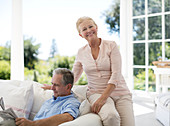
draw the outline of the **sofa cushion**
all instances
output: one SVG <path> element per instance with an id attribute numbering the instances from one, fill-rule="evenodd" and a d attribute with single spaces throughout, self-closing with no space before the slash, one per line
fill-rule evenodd
<path id="1" fill-rule="evenodd" d="M 33 99 L 34 99 L 33 105 L 30 115 L 29 119 L 32 120 L 33 120 L 34 117 L 38 112 L 44 102 L 52 97 L 53 93 L 53 91 L 51 90 L 45 90 L 41 88 L 43 85 L 37 82 L 32 81 L 33 85 L 34 95 Z"/>
<path id="2" fill-rule="evenodd" d="M 88 100 L 86 98 L 81 104 L 79 108 L 80 114 L 80 116 L 84 115 L 91 112 L 91 106 Z"/>
<path id="3" fill-rule="evenodd" d="M 170 92 L 166 93 L 163 93 L 157 96 L 155 100 L 156 106 L 156 110 L 155 115 L 156 113 L 156 119 L 157 119 L 165 126 L 169 126 L 170 122 Z"/>
<path id="4" fill-rule="evenodd" d="M 170 109 L 170 92 L 166 92 L 168 93 L 163 93 L 157 96 L 155 100 L 156 105 L 157 104 L 160 104 L 168 109 Z"/>
<path id="5" fill-rule="evenodd" d="M 61 124 L 58 126 L 103 126 L 102 123 L 101 119 L 100 118 L 97 114 L 91 113 L 87 114 L 84 114 L 86 115 L 81 116 L 76 119 L 72 121 Z"/>
<path id="6" fill-rule="evenodd" d="M 4 101 L 5 109 L 12 108 L 18 117 L 23 117 L 28 118 L 33 104 L 33 88 L 31 83 L 27 81 L 14 81 L 8 80 L 4 81 L 0 80 L 0 97 L 3 97 Z"/>
<path id="7" fill-rule="evenodd" d="M 72 89 L 73 93 L 74 91 L 75 96 L 81 103 L 80 108 L 79 106 L 80 116 L 84 115 L 88 113 L 90 113 L 91 107 L 91 106 L 88 100 L 87 99 L 86 95 L 87 89 L 87 85 L 74 85 Z"/>
<path id="8" fill-rule="evenodd" d="M 87 85 L 74 85 L 72 89 L 73 93 L 74 92 L 76 98 L 77 96 L 77 99 L 81 102 L 83 102 L 86 98 Z"/>

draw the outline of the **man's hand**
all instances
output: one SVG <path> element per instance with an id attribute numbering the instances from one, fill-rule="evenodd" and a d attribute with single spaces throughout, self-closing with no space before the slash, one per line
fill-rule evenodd
<path id="1" fill-rule="evenodd" d="M 15 122 L 16 120 L 16 125 L 19 126 L 34 126 L 33 123 L 33 121 L 28 120 L 24 118 L 16 118 Z"/>
<path id="2" fill-rule="evenodd" d="M 93 104 L 91 109 L 92 111 L 93 112 L 98 114 L 103 105 L 106 103 L 106 99 L 103 99 L 101 96 L 98 100 L 97 98 L 97 101 Z"/>

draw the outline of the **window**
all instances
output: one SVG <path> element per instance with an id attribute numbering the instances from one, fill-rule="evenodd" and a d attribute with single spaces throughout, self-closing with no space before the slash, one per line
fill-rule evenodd
<path id="1" fill-rule="evenodd" d="M 152 62 L 158 60 L 170 60 L 170 1 L 168 0 L 132 0 L 132 16 L 131 20 L 132 24 L 132 43 L 133 54 L 132 52 L 133 58 L 133 63 L 132 67 L 133 71 L 133 75 L 134 89 L 139 90 L 143 90 L 152 92 L 156 91 L 155 80 L 155 76 L 153 70 L 153 66 Z"/>

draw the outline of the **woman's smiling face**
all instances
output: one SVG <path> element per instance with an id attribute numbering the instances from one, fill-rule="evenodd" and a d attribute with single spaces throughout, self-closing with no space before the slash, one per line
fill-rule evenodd
<path id="1" fill-rule="evenodd" d="M 97 37 L 97 27 L 94 23 L 93 21 L 89 20 L 84 20 L 79 26 L 80 33 L 79 34 L 80 36 L 84 38 L 88 41 L 89 41 Z"/>

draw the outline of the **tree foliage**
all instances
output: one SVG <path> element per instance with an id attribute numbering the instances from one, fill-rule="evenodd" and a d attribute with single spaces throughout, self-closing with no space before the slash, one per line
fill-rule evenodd
<path id="1" fill-rule="evenodd" d="M 166 42 L 165 47 L 165 51 L 166 49 L 165 54 L 166 59 L 170 59 L 170 42 Z"/>
<path id="2" fill-rule="evenodd" d="M 35 64 L 38 60 L 38 57 L 39 51 L 38 51 L 40 47 L 40 44 L 34 44 L 35 40 L 32 38 L 26 38 L 28 39 L 24 39 L 24 66 L 28 68 L 29 69 L 34 69 L 35 65 Z M 10 46 L 10 42 L 7 42 L 5 46 L 4 47 L 0 46 L 0 60 L 3 60 L 10 61 L 10 57 L 11 51 Z"/>
<path id="3" fill-rule="evenodd" d="M 145 19 L 143 18 L 139 18 L 141 19 L 133 19 L 133 40 L 135 41 L 140 40 L 144 40 L 145 38 Z"/>
<path id="4" fill-rule="evenodd" d="M 108 28 L 110 33 L 117 32 L 119 35 L 120 31 L 120 1 L 118 0 L 113 0 L 112 4 L 109 9 L 104 11 L 102 15 L 105 17 L 105 23 L 108 24 L 109 27 Z"/>
<path id="5" fill-rule="evenodd" d="M 66 56 L 64 56 L 56 55 L 55 57 L 49 60 L 49 61 L 51 65 L 51 69 L 49 71 L 49 76 L 52 76 L 52 73 L 54 69 L 59 68 L 66 68 L 72 70 L 73 65 L 75 58 L 75 56 L 70 57 Z"/>
<path id="6" fill-rule="evenodd" d="M 0 60 L 3 60 L 10 61 L 10 42 L 9 41 L 5 43 L 7 44 L 4 46 L 0 46 Z"/>
<path id="7" fill-rule="evenodd" d="M 145 44 L 143 43 L 136 43 L 138 44 L 133 44 L 133 49 L 134 49 L 133 53 L 133 57 L 134 65 L 145 65 Z"/>
<path id="8" fill-rule="evenodd" d="M 139 68 L 141 69 L 137 68 L 135 69 L 134 70 L 134 89 L 139 90 L 145 90 L 145 72 L 146 74 L 145 69 L 141 68 Z M 152 69 L 149 69 L 148 72 L 149 86 L 148 84 L 149 91 L 156 91 L 156 87 L 154 83 L 155 83 L 156 78 Z"/>
<path id="9" fill-rule="evenodd" d="M 9 61 L 1 60 L 0 61 L 0 79 L 9 80 L 10 78 L 10 62 Z"/>
<path id="10" fill-rule="evenodd" d="M 133 16 L 135 16 L 144 15 L 145 11 L 145 1 L 143 0 L 133 0 Z"/>
<path id="11" fill-rule="evenodd" d="M 34 69 L 35 68 L 35 64 L 38 60 L 38 57 L 39 51 L 38 51 L 40 47 L 40 44 L 36 44 L 34 45 L 35 40 L 32 38 L 27 38 L 29 39 L 25 39 L 24 42 L 24 66 L 28 68 L 29 69 Z"/>
<path id="12" fill-rule="evenodd" d="M 55 54 L 56 56 L 58 52 L 57 50 L 57 46 L 55 38 L 54 40 L 53 38 L 50 50 L 50 58 L 54 58 Z"/>

